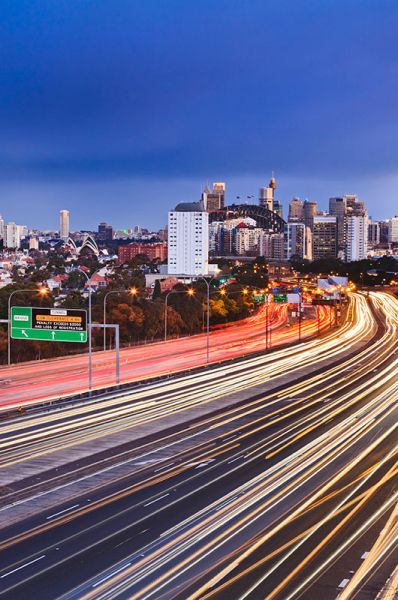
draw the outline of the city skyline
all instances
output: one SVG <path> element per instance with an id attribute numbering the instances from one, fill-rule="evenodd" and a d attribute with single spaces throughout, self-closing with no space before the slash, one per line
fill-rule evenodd
<path id="1" fill-rule="evenodd" d="M 167 9 L 155 2 L 140 3 L 123 1 L 102 3 L 95 11 L 90 3 L 41 3 L 39 8 L 26 9 L 25 3 L 3 3 L 1 38 L 3 50 L 0 123 L 2 128 L 0 187 L 3 214 L 8 205 L 13 206 L 15 220 L 38 226 L 37 217 L 55 214 L 66 205 L 75 217 L 75 228 L 88 228 L 91 222 L 114 221 L 116 228 L 129 221 L 144 223 L 148 201 L 153 205 L 151 228 L 164 226 L 164 213 L 179 202 L 196 201 L 206 181 L 227 181 L 228 202 L 237 195 L 256 194 L 274 169 L 280 184 L 280 198 L 285 205 L 295 195 L 313 200 L 326 207 L 329 196 L 355 193 L 365 201 L 372 216 L 382 219 L 396 213 L 398 181 L 396 158 L 398 150 L 394 100 L 397 94 L 394 60 L 397 45 L 395 31 L 398 8 L 386 1 L 375 3 L 337 2 L 332 5 L 304 1 L 298 6 L 272 2 L 236 2 L 168 3 Z M 51 219 L 44 226 L 55 227 Z"/>

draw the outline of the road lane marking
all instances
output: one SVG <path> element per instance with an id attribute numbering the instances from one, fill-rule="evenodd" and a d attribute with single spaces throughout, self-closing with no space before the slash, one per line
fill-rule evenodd
<path id="1" fill-rule="evenodd" d="M 168 492 L 167 494 L 165 494 L 156 499 L 149 502 L 143 505 L 145 506 L 145 507 L 150 505 L 170 495 Z"/>
<path id="2" fill-rule="evenodd" d="M 25 564 L 20 566 L 9 572 L 2 575 L 1 576 L 0 578 L 4 578 L 26 567 L 44 558 L 47 555 L 43 555 Z"/>
<path id="3" fill-rule="evenodd" d="M 47 520 L 51 519 L 64 513 L 79 507 L 79 504 L 77 504 L 70 507 L 58 512 L 46 517 Z"/>
<path id="4" fill-rule="evenodd" d="M 127 564 L 114 571 L 94 584 L 91 586 L 94 588 L 96 587 L 110 578 L 116 574 L 120 572 L 126 568 L 131 565 L 131 563 L 127 563 Z"/>
<path id="5" fill-rule="evenodd" d="M 346 578 L 342 580 L 338 587 L 339 588 L 345 588 L 348 583 L 350 580 L 347 578 Z"/>

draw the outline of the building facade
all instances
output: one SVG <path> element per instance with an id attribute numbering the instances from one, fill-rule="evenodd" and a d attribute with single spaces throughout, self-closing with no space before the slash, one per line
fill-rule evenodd
<path id="1" fill-rule="evenodd" d="M 302 201 L 297 197 L 294 197 L 289 204 L 288 221 L 290 222 L 295 221 L 302 222 L 304 218 L 303 205 Z"/>
<path id="2" fill-rule="evenodd" d="M 208 214 L 205 210 L 202 202 L 196 203 L 182 203 L 177 206 L 174 211 L 169 211 L 168 222 L 168 275 L 181 275 L 196 276 L 208 274 L 209 236 L 208 223 Z"/>
<path id="3" fill-rule="evenodd" d="M 60 234 L 60 238 L 66 241 L 69 237 L 70 231 L 70 218 L 69 211 L 64 209 L 60 211 L 60 230 L 59 228 Z"/>
<path id="4" fill-rule="evenodd" d="M 206 186 L 202 194 L 202 201 L 205 209 L 209 212 L 223 208 L 225 204 L 225 191 L 226 187 L 224 182 L 214 182 L 212 191 Z"/>
<path id="5" fill-rule="evenodd" d="M 119 246 L 118 251 L 118 262 L 121 264 L 125 263 L 139 255 L 145 255 L 152 261 L 156 260 L 163 261 L 167 258 L 167 242 L 144 243 L 134 242 L 133 243 Z"/>
<path id="6" fill-rule="evenodd" d="M 347 241 L 346 252 L 346 261 L 349 262 L 366 259 L 368 250 L 368 224 L 366 215 L 358 216 L 360 215 L 349 215 L 346 220 L 346 237 Z"/>
<path id="7" fill-rule="evenodd" d="M 316 260 L 326 258 L 336 258 L 337 254 L 337 224 L 335 216 L 327 215 L 315 215 L 313 218 L 312 241 L 313 253 L 313 260 Z"/>
<path id="8" fill-rule="evenodd" d="M 312 234 L 310 228 L 303 223 L 299 222 L 287 222 L 285 228 L 284 240 L 285 258 L 289 260 L 294 256 L 304 260 L 312 260 Z"/>

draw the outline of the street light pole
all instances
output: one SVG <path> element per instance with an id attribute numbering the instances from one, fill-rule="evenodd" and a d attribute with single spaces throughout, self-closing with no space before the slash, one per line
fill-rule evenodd
<path id="1" fill-rule="evenodd" d="M 110 294 L 119 293 L 123 293 L 127 292 L 133 297 L 137 295 L 137 290 L 136 288 L 132 288 L 129 290 L 123 290 L 125 289 L 117 290 L 109 290 L 111 291 L 105 293 L 104 297 L 103 308 L 103 322 L 105 326 L 107 323 L 106 312 L 106 302 L 107 298 Z M 104 333 L 103 337 L 104 351 L 106 351 L 106 332 L 107 328 L 105 327 L 104 328 Z"/>
<path id="2" fill-rule="evenodd" d="M 299 336 L 299 341 L 301 341 L 301 321 L 302 295 L 300 290 L 299 295 L 299 302 L 298 306 L 299 312 L 299 318 L 298 322 L 299 326 L 298 330 Z"/>
<path id="3" fill-rule="evenodd" d="M 164 341 L 167 341 L 167 317 L 168 299 L 171 294 L 178 294 L 185 293 L 189 295 L 190 296 L 192 296 L 194 292 L 192 288 L 187 289 L 189 290 L 172 290 L 167 293 L 165 299 L 165 306 L 164 327 Z"/>
<path id="4" fill-rule="evenodd" d="M 206 285 L 207 291 L 207 316 L 206 323 L 207 327 L 206 346 L 206 362 L 209 363 L 210 347 L 210 285 L 214 278 L 212 278 L 209 280 L 202 276 L 200 276 L 195 279 L 204 281 Z"/>

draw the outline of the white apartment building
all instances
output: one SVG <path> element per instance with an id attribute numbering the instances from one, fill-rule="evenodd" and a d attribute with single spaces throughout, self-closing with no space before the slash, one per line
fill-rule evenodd
<path id="1" fill-rule="evenodd" d="M 346 261 L 349 262 L 367 259 L 368 245 L 368 219 L 366 215 L 361 216 L 346 216 Z"/>
<path id="2" fill-rule="evenodd" d="M 16 249 L 20 247 L 22 238 L 26 237 L 27 233 L 27 226 L 19 225 L 13 222 L 4 225 L 4 234 L 3 238 L 4 242 L 4 247 L 12 249 Z"/>
<path id="3" fill-rule="evenodd" d="M 191 276 L 208 275 L 209 236 L 208 213 L 204 211 L 202 203 L 184 203 L 178 204 L 174 211 L 170 211 L 168 217 L 168 275 L 186 275 Z"/>
<path id="4" fill-rule="evenodd" d="M 390 243 L 394 243 L 398 242 L 398 216 L 396 216 L 389 220 L 388 225 L 388 242 Z"/>
<path id="5" fill-rule="evenodd" d="M 236 228 L 236 251 L 238 255 L 243 255 L 257 251 L 260 237 L 263 230 L 260 228 L 250 227 L 242 223 Z"/>
<path id="6" fill-rule="evenodd" d="M 303 259 L 312 260 L 312 238 L 311 229 L 305 223 L 295 222 L 296 221 L 286 223 L 284 235 L 285 251 L 285 258 L 289 260 L 293 256 L 297 256 Z"/>

